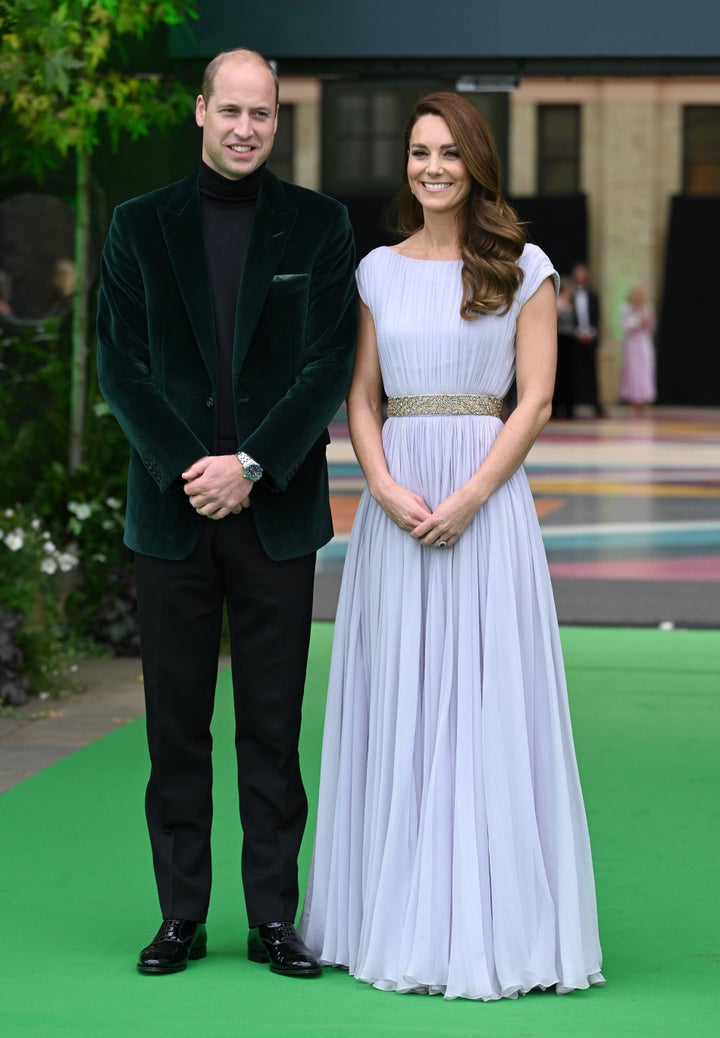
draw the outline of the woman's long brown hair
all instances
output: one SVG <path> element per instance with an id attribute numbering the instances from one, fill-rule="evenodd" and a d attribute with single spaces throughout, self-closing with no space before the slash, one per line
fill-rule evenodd
<path id="1" fill-rule="evenodd" d="M 418 119 L 427 114 L 437 115 L 447 123 L 453 140 L 471 178 L 470 196 L 458 215 L 462 261 L 463 296 L 460 315 L 469 321 L 485 314 L 507 312 L 524 274 L 516 262 L 523 250 L 525 238 L 518 216 L 501 194 L 499 160 L 492 134 L 486 121 L 468 100 L 453 92 L 438 92 L 426 96 L 416 104 L 407 125 L 405 136 L 405 153 L 407 158 L 412 131 Z M 408 236 L 423 227 L 423 210 L 405 178 L 396 203 L 395 229 L 403 236 Z"/>

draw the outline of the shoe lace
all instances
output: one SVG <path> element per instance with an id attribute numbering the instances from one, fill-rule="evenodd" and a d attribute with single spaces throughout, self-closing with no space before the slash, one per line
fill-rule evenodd
<path id="1" fill-rule="evenodd" d="M 282 942 L 296 939 L 296 933 L 294 925 L 288 922 L 281 922 L 268 926 L 269 935 L 273 941 Z"/>
<path id="2" fill-rule="evenodd" d="M 180 932 L 185 921 L 181 919 L 165 919 L 162 924 L 156 936 L 155 941 L 158 942 L 164 940 L 175 940 L 180 939 Z"/>

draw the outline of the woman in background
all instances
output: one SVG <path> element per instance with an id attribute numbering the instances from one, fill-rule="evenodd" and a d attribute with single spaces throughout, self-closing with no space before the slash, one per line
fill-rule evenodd
<path id="1" fill-rule="evenodd" d="M 646 406 L 656 400 L 654 332 L 656 323 L 654 309 L 648 300 L 645 288 L 641 285 L 636 285 L 631 290 L 621 312 L 621 325 L 624 337 L 623 346 L 623 364 L 620 383 L 620 399 L 630 404 L 635 415 L 641 417 L 645 414 Z"/>

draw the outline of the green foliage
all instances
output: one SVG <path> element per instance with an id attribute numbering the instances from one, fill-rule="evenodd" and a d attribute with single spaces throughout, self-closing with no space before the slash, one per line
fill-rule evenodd
<path id="1" fill-rule="evenodd" d="M 122 513 L 128 449 L 124 437 L 95 390 L 88 342 L 89 166 L 92 154 L 108 137 L 114 149 L 125 132 L 135 139 L 184 118 L 193 103 L 191 93 L 169 76 L 133 69 L 123 47 L 123 39 L 138 40 L 165 27 L 197 17 L 193 0 L 63 0 L 0 0 L 0 155 L 7 169 L 26 170 L 37 178 L 75 153 L 76 281 L 72 322 L 62 320 L 0 333 L 0 513 L 5 518 L 0 546 L 0 603 L 13 625 L 17 613 L 23 618 L 17 643 L 38 691 L 57 691 L 68 670 L 57 662 L 92 632 L 109 648 L 133 646 L 134 604 L 129 554 L 122 546 Z M 63 566 L 71 556 L 77 561 L 66 574 L 46 545 L 65 544 Z"/>
<path id="2" fill-rule="evenodd" d="M 69 649 L 94 636 L 98 614 L 126 614 L 134 607 L 130 553 L 122 545 L 124 499 L 128 452 L 127 441 L 104 401 L 96 394 L 87 418 L 85 464 L 70 472 L 63 455 L 70 421 L 67 411 L 68 319 L 0 334 L 0 591 L 0 605 L 24 616 L 23 645 L 29 669 L 57 654 L 63 643 Z M 64 577 L 57 557 L 45 554 L 47 544 L 58 545 L 77 560 Z M 114 627 L 102 637 L 103 648 L 113 650 Z M 124 652 L 131 639 L 128 633 L 117 631 Z M 126 618 L 129 625 L 134 622 L 134 612 Z"/>
<path id="3" fill-rule="evenodd" d="M 124 36 L 139 39 L 160 26 L 178 24 L 196 16 L 195 5 L 184 0 L 166 0 L 162 3 L 146 3 L 141 0 L 71 0 L 57 5 L 53 0 L 0 0 L 0 109 L 3 113 L 2 157 L 18 161 L 36 176 L 74 149 L 91 155 L 99 144 L 105 126 L 115 147 L 123 130 L 135 138 L 168 125 L 187 113 L 191 99 L 187 90 L 171 79 L 117 67 L 117 41 Z"/>
<path id="4" fill-rule="evenodd" d="M 73 319 L 70 404 L 72 415 L 68 445 L 68 463 L 73 470 L 82 466 L 89 352 L 87 299 L 90 245 L 89 190 L 90 158 L 107 130 L 114 149 L 123 130 L 135 138 L 179 120 L 187 111 L 192 98 L 174 79 L 122 67 L 117 46 L 124 36 L 139 39 L 154 29 L 195 16 L 195 6 L 182 0 L 166 0 L 158 5 L 137 0 L 66 0 L 58 5 L 52 0 L 0 0 L 0 156 L 8 166 L 26 170 L 39 179 L 45 170 L 59 165 L 71 151 L 76 163 L 75 205 L 76 227 L 75 261 L 76 285 L 73 303 Z"/>
<path id="5" fill-rule="evenodd" d="M 79 562 L 74 543 L 67 541 L 57 544 L 40 518 L 26 507 L 4 508 L 0 514 L 0 589 L 2 593 L 0 611 L 6 622 L 20 620 L 20 631 L 15 637 L 17 646 L 16 655 L 24 664 L 29 683 L 27 687 L 41 694 L 61 694 L 74 686 L 64 647 L 66 604 Z M 3 698 L 11 698 L 5 691 Z"/>
<path id="6" fill-rule="evenodd" d="M 85 458 L 83 466 L 71 474 L 67 468 L 65 454 L 70 418 L 67 405 L 71 343 L 68 317 L 21 328 L 0 327 L 0 508 L 14 506 L 18 501 L 30 505 L 37 514 L 57 527 L 56 519 L 66 522 L 66 501 L 123 497 L 128 453 L 127 441 L 97 389 L 94 377 L 89 380 L 93 386 L 85 431 Z"/>
<path id="7" fill-rule="evenodd" d="M 0 609 L 22 620 L 15 643 L 34 691 L 58 694 L 73 686 L 69 661 L 78 653 L 137 654 L 139 648 L 131 552 L 122 545 L 125 488 L 128 453 L 127 441 L 104 401 L 96 394 L 86 425 L 87 446 L 84 465 L 71 472 L 63 455 L 70 421 L 67 412 L 67 338 L 64 324 L 25 330 L 18 337 L 0 334 Z"/>
<path id="8" fill-rule="evenodd" d="M 3 491 L 0 497 L 0 505 L 9 506 L 19 501 L 33 502 L 38 486 L 38 479 L 47 464 L 64 457 L 69 421 L 67 402 L 68 371 L 70 362 L 70 345 L 66 321 L 57 320 L 15 329 L 11 332 L 0 327 L 0 442 Z"/>

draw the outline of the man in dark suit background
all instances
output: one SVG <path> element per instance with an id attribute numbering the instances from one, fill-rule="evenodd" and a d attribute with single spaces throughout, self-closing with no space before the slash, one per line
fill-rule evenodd
<path id="1" fill-rule="evenodd" d="M 300 718 L 310 633 L 315 553 L 332 535 L 326 461 L 327 427 L 346 394 L 352 370 L 357 320 L 352 233 L 344 207 L 332 199 L 279 180 L 265 168 L 278 124 L 278 81 L 264 57 L 244 49 L 219 54 L 208 66 L 196 104 L 196 120 L 203 133 L 201 168 L 180 182 L 120 204 L 114 214 L 103 254 L 98 320 L 99 385 L 131 444 L 125 540 L 135 557 L 151 771 L 146 797 L 146 812 L 163 923 L 152 942 L 141 951 L 137 969 L 148 974 L 175 973 L 206 954 L 206 919 L 211 887 L 212 743 L 210 733 L 224 602 L 229 610 L 240 812 L 243 830 L 242 878 L 249 923 L 248 956 L 278 973 L 313 977 L 321 967 L 293 930 L 298 900 L 297 858 L 308 810 L 297 758 Z"/>
<path id="2" fill-rule="evenodd" d="M 575 332 L 576 348 L 574 367 L 575 374 L 573 398 L 574 403 L 587 403 L 591 405 L 597 417 L 604 417 L 605 412 L 599 400 L 597 378 L 597 350 L 599 343 L 600 315 L 600 304 L 597 292 L 591 287 L 588 267 L 584 264 L 576 264 L 572 270 L 573 290 L 573 305 L 575 313 Z"/>

